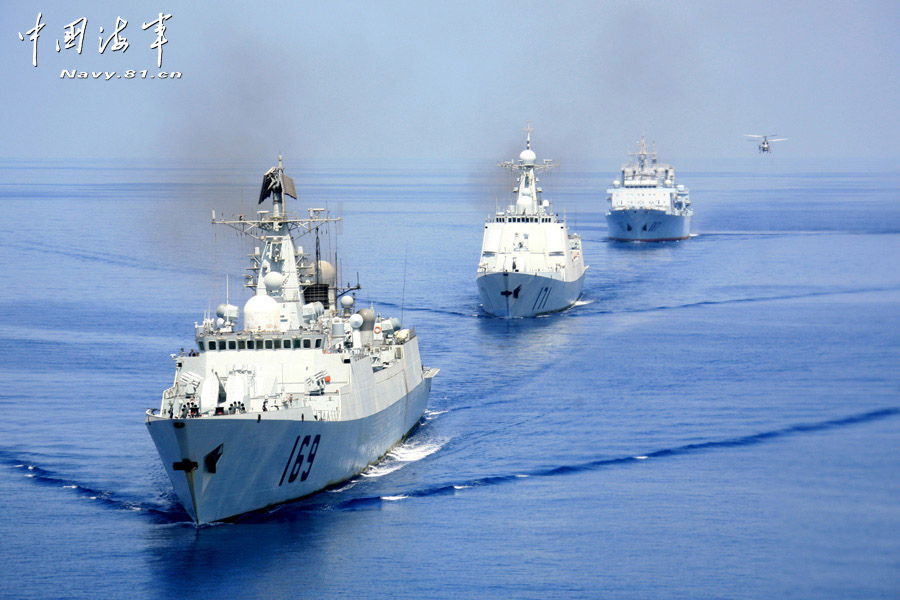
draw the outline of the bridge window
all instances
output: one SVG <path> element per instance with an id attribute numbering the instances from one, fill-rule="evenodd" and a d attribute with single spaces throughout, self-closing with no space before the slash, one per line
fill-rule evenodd
<path id="1" fill-rule="evenodd" d="M 252 350 L 254 349 L 254 344 L 255 344 L 254 340 L 247 340 L 247 349 Z"/>
<path id="2" fill-rule="evenodd" d="M 272 349 L 273 347 L 273 341 L 271 340 L 266 340 L 265 339 L 264 344 L 265 349 Z"/>
<path id="3" fill-rule="evenodd" d="M 320 338 L 316 338 L 315 343 L 315 348 L 321 348 L 322 344 L 322 339 Z"/>
<path id="4" fill-rule="evenodd" d="M 294 349 L 298 349 L 301 348 L 301 344 L 302 340 L 298 338 L 293 340 L 293 347 Z"/>
<path id="5" fill-rule="evenodd" d="M 277 340 L 273 340 L 274 344 L 274 349 L 281 349 L 281 340 L 279 339 L 275 339 Z"/>
<path id="6" fill-rule="evenodd" d="M 237 349 L 236 343 L 237 342 L 233 340 L 229 340 L 228 343 L 228 349 L 233 350 Z"/>
<path id="7" fill-rule="evenodd" d="M 214 340 L 210 340 L 208 344 L 209 350 L 216 350 L 216 343 Z"/>
<path id="8" fill-rule="evenodd" d="M 202 341 L 198 341 L 198 345 L 200 352 L 203 352 L 204 350 L 204 342 Z"/>
<path id="9" fill-rule="evenodd" d="M 238 340 L 238 350 L 242 350 L 246 349 L 246 342 L 243 340 Z"/>
<path id="10" fill-rule="evenodd" d="M 307 349 L 311 348 L 311 339 L 307 338 L 303 340 L 303 348 L 307 348 Z"/>
<path id="11" fill-rule="evenodd" d="M 285 339 L 283 342 L 283 347 L 286 349 L 290 349 L 291 347 L 291 340 L 289 339 Z"/>

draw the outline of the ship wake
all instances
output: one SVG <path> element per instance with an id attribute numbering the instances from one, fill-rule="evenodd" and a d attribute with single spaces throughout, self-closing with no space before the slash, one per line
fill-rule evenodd
<path id="1" fill-rule="evenodd" d="M 159 504 L 152 504 L 145 501 L 135 501 L 109 490 L 102 490 L 73 480 L 46 467 L 38 465 L 32 460 L 16 455 L 9 451 L 0 449 L 0 463 L 15 471 L 21 472 L 24 477 L 37 484 L 69 490 L 74 495 L 100 504 L 108 508 L 147 515 L 156 522 L 173 523 L 187 520 L 187 515 L 180 508 L 174 495 L 160 498 Z"/>
<path id="2" fill-rule="evenodd" d="M 318 502 L 313 498 L 324 498 L 319 494 L 297 503 L 289 503 L 267 513 L 251 513 L 241 518 L 239 522 L 258 522 L 272 520 L 290 520 L 311 512 L 339 510 L 357 510 L 377 507 L 410 499 L 459 494 L 473 488 L 512 483 L 522 479 L 560 476 L 600 470 L 622 466 L 643 465 L 655 460 L 719 450 L 758 445 L 783 438 L 875 422 L 900 416 L 900 407 L 889 407 L 818 422 L 800 423 L 781 428 L 735 437 L 698 442 L 616 457 L 605 457 L 579 463 L 481 477 L 460 481 L 451 481 L 417 489 L 392 490 L 376 495 L 364 495 L 334 502 Z M 36 483 L 62 488 L 116 510 L 129 511 L 161 524 L 190 522 L 174 499 L 161 498 L 159 505 L 124 498 L 113 492 L 96 489 L 69 479 L 6 450 L 0 449 L 0 463 L 12 470 L 20 470 L 24 476 Z M 358 483 L 382 477 L 434 454 L 446 445 L 447 440 L 416 440 L 399 445 L 383 459 L 340 488 L 328 491 L 337 493 L 348 492 Z"/>
<path id="3" fill-rule="evenodd" d="M 736 437 L 688 444 L 632 455 L 599 459 L 585 462 L 516 473 L 487 476 L 463 481 L 452 482 L 423 488 L 370 497 L 353 498 L 333 505 L 306 506 L 306 510 L 317 508 L 324 509 L 353 510 L 380 505 L 387 500 L 394 501 L 404 499 L 456 494 L 471 488 L 511 483 L 517 480 L 533 477 L 548 477 L 573 474 L 604 469 L 622 465 L 634 465 L 656 459 L 680 456 L 708 451 L 755 445 L 782 438 L 807 433 L 812 433 L 877 421 L 900 415 L 900 407 L 890 407 L 835 419 L 810 423 L 801 423 L 782 428 Z"/>

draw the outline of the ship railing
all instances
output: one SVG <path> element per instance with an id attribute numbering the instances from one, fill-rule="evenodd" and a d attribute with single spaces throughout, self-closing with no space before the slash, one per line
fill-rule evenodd
<path id="1" fill-rule="evenodd" d="M 340 420 L 340 409 L 335 409 L 333 410 L 313 410 L 314 418 L 320 421 L 335 421 Z"/>

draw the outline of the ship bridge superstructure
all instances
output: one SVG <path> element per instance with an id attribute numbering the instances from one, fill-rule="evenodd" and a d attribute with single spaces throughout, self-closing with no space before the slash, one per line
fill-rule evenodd
<path id="1" fill-rule="evenodd" d="M 621 181 L 616 179 L 607 191 L 611 211 L 635 209 L 658 210 L 671 214 L 680 214 L 684 211 L 690 211 L 689 192 L 683 185 L 675 185 L 675 171 L 672 165 L 659 162 L 655 142 L 649 152 L 643 135 L 636 151 L 628 154 L 633 159 L 621 167 Z"/>
<path id="2" fill-rule="evenodd" d="M 213 224 L 227 226 L 256 241 L 244 285 L 253 292 L 242 308 L 226 302 L 218 305 L 215 315 L 205 315 L 203 321 L 195 324 L 195 348 L 173 355 L 176 362 L 175 382 L 164 392 L 158 416 L 173 418 L 229 417 L 279 410 L 298 409 L 298 418 L 327 419 L 354 418 L 378 408 L 378 402 L 366 407 L 354 399 L 354 369 L 359 384 L 381 371 L 405 372 L 405 355 L 416 338 L 414 329 L 402 329 L 399 319 L 384 317 L 367 307 L 354 312 L 355 298 L 347 293 L 359 289 L 359 285 L 340 288 L 334 266 L 320 257 L 319 229 L 341 219 L 330 217 L 324 208 L 309 208 L 306 215 L 285 211 L 286 197 L 298 198 L 293 180 L 284 173 L 282 157 L 277 165 L 265 173 L 258 203 L 272 199 L 271 209 L 259 210 L 253 219 L 243 214 L 219 220 L 213 211 Z M 299 241 L 305 237 L 312 237 L 316 255 L 306 252 Z M 425 373 L 419 367 L 411 378 L 421 380 Z M 410 358 L 418 361 L 417 347 Z M 404 381 L 399 388 L 417 381 Z"/>

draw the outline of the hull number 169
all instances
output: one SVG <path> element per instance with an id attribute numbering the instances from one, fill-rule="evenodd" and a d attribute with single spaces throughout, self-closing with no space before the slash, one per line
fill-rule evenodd
<path id="1" fill-rule="evenodd" d="M 311 435 L 306 435 L 300 443 L 301 436 L 297 436 L 278 485 L 281 486 L 285 481 L 286 476 L 288 483 L 292 483 L 299 477 L 301 482 L 305 481 L 308 477 L 318 450 L 320 437 L 317 433 L 310 444 Z"/>

